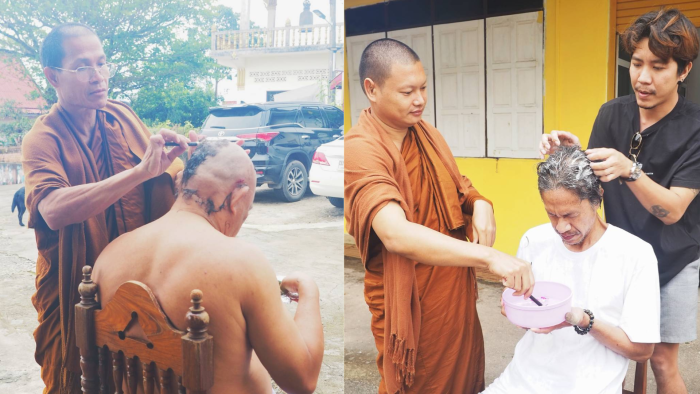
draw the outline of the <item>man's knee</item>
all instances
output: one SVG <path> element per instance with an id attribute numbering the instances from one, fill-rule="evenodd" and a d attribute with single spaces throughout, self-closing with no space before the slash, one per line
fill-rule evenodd
<path id="1" fill-rule="evenodd" d="M 677 344 L 660 343 L 655 345 L 654 351 L 650 360 L 651 366 L 653 370 L 656 374 L 673 372 L 677 371 L 678 347 L 680 346 Z"/>

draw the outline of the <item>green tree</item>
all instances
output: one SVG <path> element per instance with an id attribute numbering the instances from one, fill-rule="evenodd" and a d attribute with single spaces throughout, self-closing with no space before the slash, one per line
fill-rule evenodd
<path id="1" fill-rule="evenodd" d="M 173 82 L 161 88 L 144 87 L 138 93 L 132 103 L 134 111 L 148 124 L 162 123 L 168 121 L 175 125 L 189 122 L 195 127 L 201 127 L 208 113 L 208 108 L 218 104 L 212 87 L 209 83 L 206 88 L 196 86 L 189 88 L 181 82 Z"/>
<path id="2" fill-rule="evenodd" d="M 33 124 L 33 120 L 29 119 L 19 107 L 17 107 L 17 103 L 13 100 L 5 100 L 0 105 L 0 139 L 4 140 L 7 145 L 20 145 L 23 137 L 31 128 Z"/>
<path id="3" fill-rule="evenodd" d="M 0 6 L 0 51 L 20 56 L 29 67 L 34 78 L 43 89 L 42 94 L 49 104 L 56 102 L 55 91 L 45 83 L 39 62 L 40 45 L 51 28 L 65 22 L 80 22 L 93 27 L 102 41 L 108 60 L 118 65 L 117 75 L 110 80 L 109 97 L 130 101 L 141 88 L 157 89 L 179 83 L 191 89 L 198 81 L 222 79 L 228 70 L 220 66 L 205 54 L 210 45 L 211 27 L 213 23 L 224 23 L 229 27 L 238 27 L 238 16 L 227 7 L 212 5 L 212 0 L 76 0 L 59 2 L 52 0 L 3 0 Z"/>

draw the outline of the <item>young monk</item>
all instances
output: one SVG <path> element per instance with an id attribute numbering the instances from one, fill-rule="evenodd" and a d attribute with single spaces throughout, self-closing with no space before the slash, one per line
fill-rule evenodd
<path id="1" fill-rule="evenodd" d="M 190 305 L 189 293 L 193 289 L 201 289 L 204 295 L 203 304 L 210 316 L 209 332 L 214 338 L 214 384 L 210 394 L 226 393 L 267 394 L 271 392 L 271 376 L 282 389 L 291 394 L 312 393 L 317 383 L 323 355 L 323 335 L 317 286 L 307 275 L 297 274 L 286 277 L 281 284 L 282 290 L 299 295 L 296 313 L 293 320 L 282 306 L 277 278 L 261 251 L 236 237 L 252 206 L 255 192 L 255 172 L 252 162 L 240 147 L 227 141 L 204 142 L 188 162 L 180 183 L 178 196 L 171 210 L 160 219 L 118 238 L 105 249 L 95 264 L 93 278 L 99 286 L 99 300 L 104 307 L 122 283 L 129 280 L 139 281 L 150 287 L 166 314 L 178 329 L 186 329 L 185 313 Z"/>
<path id="2" fill-rule="evenodd" d="M 534 282 L 530 264 L 490 248 L 495 240 L 495 221 L 491 203 L 479 194 L 467 178 L 461 175 L 446 143 L 438 131 L 420 118 L 426 103 L 426 76 L 419 58 L 409 47 L 395 40 L 383 39 L 371 43 L 361 55 L 360 74 L 364 90 L 371 107 L 363 111 L 358 122 L 347 134 L 345 145 L 345 211 L 349 233 L 354 237 L 365 266 L 365 298 L 372 314 L 372 329 L 378 351 L 377 363 L 381 377 L 379 393 L 476 393 L 484 388 L 484 358 L 483 337 L 476 310 L 477 286 L 474 267 L 486 268 L 503 278 L 504 284 L 517 290 L 518 295 L 530 296 Z"/>

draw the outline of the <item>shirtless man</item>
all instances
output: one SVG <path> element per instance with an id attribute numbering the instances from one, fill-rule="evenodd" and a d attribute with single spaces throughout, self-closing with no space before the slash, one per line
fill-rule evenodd
<path id="1" fill-rule="evenodd" d="M 178 186 L 178 196 L 171 210 L 160 219 L 122 236 L 111 243 L 98 258 L 94 268 L 93 278 L 99 286 L 101 305 L 108 303 L 122 283 L 129 280 L 139 281 L 149 286 L 174 325 L 180 329 L 186 328 L 185 314 L 190 305 L 189 293 L 193 289 L 201 289 L 204 295 L 203 304 L 212 319 L 208 329 L 215 340 L 213 394 L 224 393 L 268 394 L 272 391 L 271 378 L 287 393 L 311 393 L 315 390 L 323 355 L 323 335 L 317 286 L 307 275 L 297 274 L 286 277 L 281 284 L 282 291 L 299 294 L 298 306 L 293 320 L 283 307 L 280 297 L 280 289 L 274 272 L 261 251 L 236 237 L 252 206 L 255 192 L 255 173 L 252 163 L 241 147 L 226 141 L 215 141 L 201 144 L 188 162 Z"/>

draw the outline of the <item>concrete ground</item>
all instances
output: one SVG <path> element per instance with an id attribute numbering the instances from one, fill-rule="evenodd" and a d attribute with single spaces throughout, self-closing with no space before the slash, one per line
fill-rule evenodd
<path id="1" fill-rule="evenodd" d="M 283 203 L 276 198 L 272 190 L 262 187 L 257 189 L 254 207 L 239 236 L 258 246 L 266 255 L 279 276 L 296 271 L 303 271 L 312 275 L 320 289 L 322 322 L 324 326 L 325 348 L 323 364 L 316 392 L 330 394 L 343 393 L 343 333 L 343 279 L 341 269 L 343 230 L 342 209 L 333 207 L 326 198 L 309 194 L 302 200 L 296 203 Z M 0 286 L 3 290 L 0 294 L 0 387 L 0 393 L 27 394 L 41 393 L 43 386 L 40 376 L 40 370 L 33 357 L 35 344 L 32 333 L 37 325 L 37 316 L 30 299 L 34 291 L 35 265 L 37 253 L 33 230 L 18 226 L 16 213 L 9 212 L 14 193 L 20 186 L 8 185 L 0 187 Z M 296 304 L 285 304 L 292 314 Z M 24 223 L 29 219 L 25 213 Z"/>
<path id="2" fill-rule="evenodd" d="M 376 394 L 379 380 L 376 364 L 376 356 L 377 352 L 370 329 L 370 314 L 363 298 L 363 282 L 364 272 L 360 259 L 345 257 L 345 392 L 356 394 Z M 479 281 L 479 298 L 477 308 L 484 334 L 486 362 L 485 379 L 487 385 L 494 381 L 505 368 L 512 358 L 515 345 L 525 332 L 511 324 L 500 313 L 500 297 L 503 289 L 501 285 Z M 689 393 L 694 394 L 700 393 L 700 339 L 688 344 L 681 345 L 679 365 Z M 648 368 L 647 393 L 656 393 L 656 385 L 651 368 Z M 625 388 L 632 389 L 634 361 L 632 362 L 627 376 Z M 700 327 L 700 314 L 697 325 Z"/>

